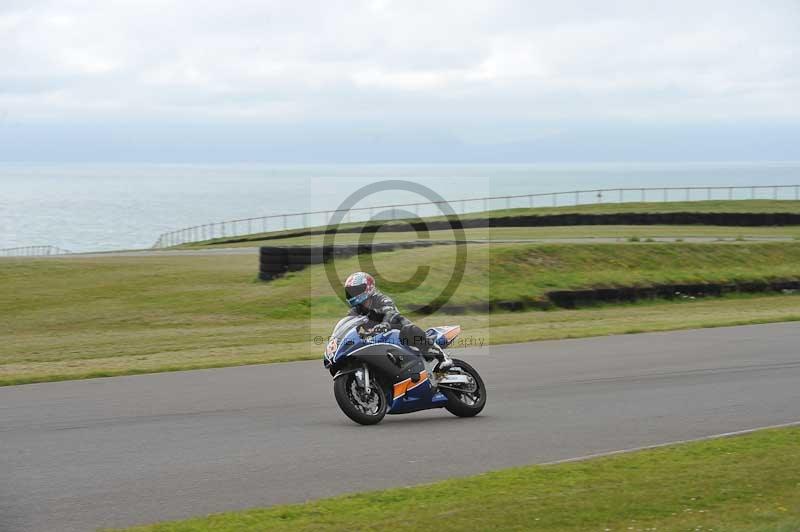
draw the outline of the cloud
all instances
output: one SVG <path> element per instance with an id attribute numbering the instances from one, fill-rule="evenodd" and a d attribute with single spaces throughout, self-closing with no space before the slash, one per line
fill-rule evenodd
<path id="1" fill-rule="evenodd" d="M 718 120 L 798 120 L 800 114 L 800 5 L 794 0 L 758 2 L 679 1 L 667 3 L 634 2 L 454 1 L 211 1 L 185 0 L 100 2 L 64 0 L 5 2 L 0 10 L 0 65 L 0 109 L 16 121 L 197 120 L 240 122 L 368 122 L 434 124 L 454 127 L 481 122 L 556 120 L 625 120 L 659 122 Z"/>

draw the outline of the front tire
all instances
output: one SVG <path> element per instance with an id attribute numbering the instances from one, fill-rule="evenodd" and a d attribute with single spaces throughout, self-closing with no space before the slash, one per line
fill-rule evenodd
<path id="1" fill-rule="evenodd" d="M 455 370 L 459 368 L 466 374 L 472 378 L 475 384 L 475 390 L 470 392 L 466 391 L 462 392 L 451 389 L 440 389 L 441 393 L 447 397 L 447 402 L 445 408 L 451 413 L 459 417 L 471 417 L 475 416 L 483 410 L 486 402 L 486 389 L 481 377 L 475 369 L 464 361 L 457 359 L 453 359 L 453 366 L 449 371 Z"/>
<path id="2" fill-rule="evenodd" d="M 387 398 L 380 383 L 374 375 L 370 374 L 370 394 L 366 395 L 358 387 L 354 373 L 348 373 L 334 380 L 334 395 L 341 410 L 352 420 L 362 425 L 373 425 L 379 423 L 386 414 L 388 407 Z"/>

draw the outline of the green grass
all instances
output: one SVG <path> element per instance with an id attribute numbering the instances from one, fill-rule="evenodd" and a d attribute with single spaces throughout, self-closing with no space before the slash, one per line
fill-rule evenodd
<path id="1" fill-rule="evenodd" d="M 410 488 L 400 488 L 332 498 L 300 504 L 219 514 L 187 520 L 132 528 L 127 532 L 228 532 L 346 530 L 421 530 L 432 526 L 441 531 L 483 530 L 543 530 L 555 532 L 592 531 L 708 531 L 800 531 L 800 427 L 755 432 L 749 435 L 682 444 L 579 462 L 516 468 Z"/>
<path id="2" fill-rule="evenodd" d="M 800 213 L 800 201 L 786 200 L 712 200 L 708 201 L 631 202 L 618 203 L 610 202 L 573 206 L 552 207 L 516 208 L 470 213 L 460 216 L 464 219 L 487 217 L 487 213 L 499 217 L 524 215 L 528 214 L 541 215 L 566 214 L 658 213 L 690 212 L 707 213 Z M 613 199 L 613 194 L 607 197 Z"/>
<path id="3" fill-rule="evenodd" d="M 782 200 L 714 200 L 710 201 L 693 201 L 606 203 L 573 206 L 521 208 L 504 209 L 458 214 L 459 218 L 463 220 L 532 215 L 543 216 L 563 214 L 603 214 L 626 213 L 662 213 L 685 212 L 708 213 L 800 213 L 800 201 Z M 229 241 L 244 239 L 252 245 L 257 242 L 264 241 L 266 237 L 279 237 L 278 241 L 293 237 L 300 231 L 317 231 L 325 229 L 324 225 L 300 230 L 294 229 L 262 232 L 240 237 L 218 238 L 177 247 L 194 247 L 208 245 L 231 245 Z M 342 223 L 340 228 L 364 227 L 364 222 Z M 441 216 L 425 217 L 426 221 L 443 220 Z M 391 225 L 398 222 L 384 222 L 380 225 Z M 584 228 L 588 233 L 591 237 L 591 230 Z M 457 203 L 453 207 L 459 207 Z"/>
<path id="4" fill-rule="evenodd" d="M 257 256 L 247 256 L 80 257 L 0 261 L 0 385 L 55 380 L 318 358 L 322 347 L 314 343 L 315 336 L 325 336 L 345 309 L 328 285 L 320 265 L 267 284 L 256 280 Z M 489 300 L 538 299 L 549 290 L 671 282 L 731 281 L 800 276 L 800 243 L 545 245 L 469 245 L 467 273 L 452 301 L 462 303 Z M 466 334 L 493 343 L 794 320 L 800 319 L 800 295 L 737 298 L 648 303 L 577 310 L 534 311 L 506 314 L 435 315 L 417 319 L 426 326 L 459 321 Z M 443 286 L 452 270 L 453 246 L 375 254 L 378 271 L 396 284 L 390 291 L 402 309 L 426 301 Z M 420 265 L 431 266 L 430 279 L 419 289 L 403 294 L 404 280 Z M 340 276 L 360 268 L 358 257 L 336 262 Z"/>
<path id="5" fill-rule="evenodd" d="M 555 290 L 641 286 L 675 283 L 722 283 L 781 278 L 798 278 L 800 274 L 800 247 L 794 242 L 781 243 L 749 244 L 740 243 L 712 244 L 681 243 L 677 244 L 639 243 L 573 245 L 557 244 L 482 244 L 469 246 L 465 278 L 451 299 L 452 304 L 468 304 L 486 301 L 543 300 L 548 292 Z M 421 305 L 431 300 L 449 280 L 455 258 L 455 245 L 375 254 L 376 270 L 394 283 L 392 291 L 403 305 Z M 315 308 L 320 309 L 336 301 L 318 270 L 312 268 L 277 284 L 282 288 L 296 282 L 313 288 Z M 405 293 L 411 283 L 401 282 L 420 265 L 430 266 L 429 279 L 418 289 Z M 360 269 L 358 259 L 350 259 L 337 266 L 342 272 Z"/>
<path id="6" fill-rule="evenodd" d="M 695 225 L 691 226 L 649 225 L 586 225 L 582 226 L 483 228 L 464 229 L 465 238 L 471 240 L 515 240 L 520 239 L 543 240 L 586 239 L 586 243 L 591 243 L 592 239 L 612 239 L 627 240 L 634 236 L 645 238 L 665 238 L 676 239 L 680 238 L 711 239 L 717 238 L 732 239 L 793 239 L 800 238 L 800 226 L 772 227 L 739 227 Z M 414 232 L 394 232 L 380 231 L 374 234 L 343 233 L 336 236 L 334 243 L 339 245 L 363 242 L 396 242 L 420 240 L 456 240 L 453 230 L 438 230 L 429 232 L 427 236 L 421 236 Z M 289 237 L 276 240 L 254 240 L 225 244 L 225 247 L 252 247 L 264 245 L 322 245 L 325 239 L 324 234 L 298 237 Z M 203 248 L 205 244 L 181 246 L 188 248 Z"/>

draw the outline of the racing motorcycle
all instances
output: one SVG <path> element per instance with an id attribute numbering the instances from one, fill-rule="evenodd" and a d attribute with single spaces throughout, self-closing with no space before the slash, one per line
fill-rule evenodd
<path id="1" fill-rule="evenodd" d="M 387 414 L 401 414 L 442 407 L 458 417 L 476 416 L 485 407 L 486 391 L 482 379 L 474 368 L 462 360 L 452 359 L 453 365 L 444 371 L 437 371 L 438 359 L 429 360 L 402 338 L 399 330 L 375 333 L 365 328 L 369 318 L 360 316 L 348 316 L 339 321 L 334 328 L 324 354 L 324 364 L 333 377 L 335 399 L 342 411 L 352 420 L 363 425 L 378 424 Z M 428 338 L 433 341 L 432 351 L 445 349 L 461 333 L 460 325 L 427 329 Z"/>

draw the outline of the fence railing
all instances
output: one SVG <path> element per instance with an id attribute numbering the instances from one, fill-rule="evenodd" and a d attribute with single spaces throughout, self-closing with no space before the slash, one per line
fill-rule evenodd
<path id="1" fill-rule="evenodd" d="M 692 201 L 750 199 L 800 200 L 800 185 L 755 185 L 751 186 L 704 186 L 613 188 L 578 190 L 571 191 L 465 198 L 443 202 L 427 202 L 405 203 L 353 208 L 347 211 L 327 210 L 280 214 L 223 221 L 183 228 L 161 234 L 153 247 L 164 248 L 189 243 L 215 239 L 245 236 L 272 231 L 291 230 L 327 225 L 336 213 L 344 214 L 344 223 L 374 220 L 393 220 L 421 216 L 433 216 L 445 214 L 438 209 L 443 203 L 447 203 L 459 214 L 518 208 L 553 207 L 600 203 Z"/>
<path id="2" fill-rule="evenodd" d="M 59 247 L 46 245 L 47 246 L 27 246 L 10 248 L 0 249 L 0 256 L 11 257 L 36 256 L 44 256 L 63 255 L 72 253 L 71 251 L 60 248 Z"/>

